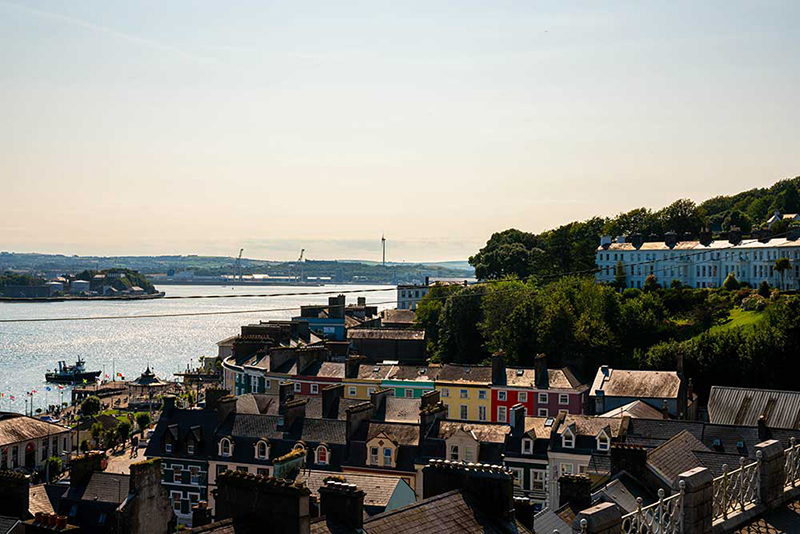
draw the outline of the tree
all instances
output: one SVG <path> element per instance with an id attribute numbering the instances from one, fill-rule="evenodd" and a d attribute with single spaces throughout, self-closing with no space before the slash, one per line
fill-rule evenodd
<path id="1" fill-rule="evenodd" d="M 765 280 L 763 280 L 759 285 L 758 291 L 758 295 L 764 298 L 769 298 L 771 293 L 769 283 Z"/>
<path id="2" fill-rule="evenodd" d="M 112 448 L 116 446 L 117 442 L 118 435 L 116 429 L 117 428 L 112 428 L 105 431 L 104 435 L 104 439 L 106 448 Z"/>
<path id="3" fill-rule="evenodd" d="M 541 251 L 542 242 L 536 235 L 512 228 L 492 235 L 484 247 L 479 250 L 477 254 L 469 258 L 469 262 L 475 269 L 475 274 L 478 279 L 500 279 L 510 276 L 525 278 L 530 274 L 530 266 L 533 250 Z"/>
<path id="4" fill-rule="evenodd" d="M 615 279 L 614 286 L 618 289 L 624 289 L 627 285 L 627 278 L 624 266 L 620 260 L 615 267 Z"/>
<path id="5" fill-rule="evenodd" d="M 477 364 L 488 358 L 489 354 L 484 347 L 484 343 L 478 325 L 484 320 L 481 304 L 481 298 L 484 292 L 484 287 L 474 285 L 463 288 L 459 293 L 451 295 L 446 301 L 439 318 L 439 340 L 437 348 L 437 354 L 441 360 L 446 362 L 469 363 Z"/>
<path id="6" fill-rule="evenodd" d="M 79 450 L 84 454 L 90 450 L 90 446 L 88 440 L 85 439 L 80 442 Z"/>
<path id="7" fill-rule="evenodd" d="M 104 430 L 103 425 L 99 422 L 95 422 L 91 427 L 90 431 L 91 435 L 95 442 L 95 446 L 98 447 L 100 446 L 100 438 L 104 435 Z"/>
<path id="8" fill-rule="evenodd" d="M 649 292 L 657 290 L 659 286 L 657 279 L 653 274 L 650 274 L 645 280 L 643 289 L 645 292 Z"/>
<path id="9" fill-rule="evenodd" d="M 122 443 L 124 445 L 128 438 L 130 434 L 131 428 L 131 423 L 127 421 L 120 421 L 116 429 L 117 435 Z"/>
<path id="10" fill-rule="evenodd" d="M 675 289 L 681 289 L 683 286 L 681 280 L 677 279 L 673 279 L 670 284 L 670 288 Z"/>
<path id="11" fill-rule="evenodd" d="M 459 292 L 463 286 L 452 284 L 447 284 L 435 283 L 417 304 L 415 323 L 416 327 L 424 329 L 426 333 L 426 338 L 427 350 L 430 355 L 435 355 L 439 336 L 438 324 L 441 311 L 448 296 Z"/>
<path id="12" fill-rule="evenodd" d="M 775 264 L 774 269 L 780 273 L 781 279 L 781 288 L 785 290 L 784 277 L 784 271 L 791 269 L 791 261 L 787 258 L 783 257 L 776 260 Z"/>
<path id="13" fill-rule="evenodd" d="M 736 278 L 733 272 L 730 272 L 727 276 L 722 285 L 723 289 L 730 291 L 734 291 L 740 289 L 740 283 Z"/>
<path id="14" fill-rule="evenodd" d="M 56 456 L 52 456 L 48 458 L 44 467 L 44 471 L 47 473 L 49 467 L 49 476 L 51 479 L 56 476 L 61 472 L 62 466 L 62 460 Z"/>
<path id="15" fill-rule="evenodd" d="M 672 231 L 676 232 L 680 236 L 684 233 L 698 234 L 704 226 L 704 218 L 700 209 L 696 206 L 694 202 L 688 199 L 680 199 L 659 211 L 656 215 L 660 219 L 663 232 Z"/>
<path id="16" fill-rule="evenodd" d="M 661 223 L 651 210 L 643 207 L 632 210 L 628 212 L 619 214 L 605 223 L 603 227 L 603 233 L 608 235 L 617 236 L 621 236 L 633 234 L 641 234 L 645 236 L 662 233 Z"/>
<path id="17" fill-rule="evenodd" d="M 747 214 L 737 209 L 732 209 L 722 224 L 722 228 L 724 231 L 728 231 L 733 227 L 737 227 L 745 234 L 749 234 L 752 229 L 752 222 Z"/>
<path id="18" fill-rule="evenodd" d="M 90 417 L 100 412 L 101 407 L 101 403 L 100 399 L 96 396 L 90 396 L 85 399 L 81 404 L 81 412 L 83 416 Z"/>
<path id="19" fill-rule="evenodd" d="M 143 432 L 151 423 L 151 419 L 150 415 L 146 412 L 140 412 L 136 414 L 136 422 L 139 428 L 139 430 Z"/>

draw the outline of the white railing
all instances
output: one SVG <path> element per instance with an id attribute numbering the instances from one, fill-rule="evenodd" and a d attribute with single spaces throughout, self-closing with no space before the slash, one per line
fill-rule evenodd
<path id="1" fill-rule="evenodd" d="M 790 440 L 790 447 L 785 450 L 785 486 L 795 487 L 800 484 L 800 444 L 797 444 L 795 439 L 793 436 Z"/>
<path id="2" fill-rule="evenodd" d="M 723 464 L 723 474 L 713 480 L 713 520 L 721 519 L 726 520 L 729 514 L 743 512 L 748 505 L 758 504 L 760 497 L 760 477 L 761 451 L 757 451 L 757 461 L 745 465 L 745 458 L 740 458 L 740 467 L 734 471 L 728 472 L 728 464 Z"/>
<path id="3" fill-rule="evenodd" d="M 658 490 L 659 501 L 643 508 L 641 498 L 637 498 L 637 509 L 622 517 L 622 534 L 678 534 L 682 533 L 683 513 L 683 506 L 685 491 L 685 482 L 680 480 L 678 493 L 665 498 L 665 493 L 663 489 Z"/>

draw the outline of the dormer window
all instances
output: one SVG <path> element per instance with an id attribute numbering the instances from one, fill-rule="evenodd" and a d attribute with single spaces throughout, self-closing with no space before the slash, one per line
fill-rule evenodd
<path id="1" fill-rule="evenodd" d="M 305 446 L 302 442 L 298 442 L 293 446 L 293 450 L 300 450 L 305 451 Z"/>
<path id="2" fill-rule="evenodd" d="M 522 441 L 522 453 L 525 454 L 531 454 L 532 452 L 533 446 L 533 442 L 532 440 L 528 438 L 524 438 Z"/>
<path id="3" fill-rule="evenodd" d="M 597 449 L 600 451 L 608 451 L 610 448 L 610 439 L 604 431 L 597 436 Z"/>
<path id="4" fill-rule="evenodd" d="M 329 452 L 326 446 L 321 445 L 316 448 L 316 463 L 322 465 L 328 465 L 329 461 Z"/>
<path id="5" fill-rule="evenodd" d="M 256 444 L 256 459 L 266 460 L 269 455 L 269 450 L 268 445 L 265 441 L 261 440 Z"/>
<path id="6" fill-rule="evenodd" d="M 191 442 L 187 444 L 187 453 L 190 455 L 194 455 L 195 453 L 195 444 L 192 442 Z"/>
<path id="7" fill-rule="evenodd" d="M 378 457 L 379 451 L 378 447 L 371 447 L 370 452 L 370 464 L 373 465 L 378 465 Z"/>
<path id="8" fill-rule="evenodd" d="M 166 444 L 165 442 L 165 452 L 169 453 L 173 452 L 173 445 L 171 442 L 167 442 Z"/>
<path id="9" fill-rule="evenodd" d="M 227 438 L 221 438 L 219 445 L 219 455 L 223 457 L 227 457 L 231 456 L 233 447 L 232 442 Z"/>
<path id="10" fill-rule="evenodd" d="M 566 430 L 562 436 L 562 447 L 567 448 L 575 448 L 575 437 L 570 430 Z"/>
<path id="11" fill-rule="evenodd" d="M 383 465 L 387 467 L 392 467 L 393 452 L 391 448 L 384 448 Z"/>

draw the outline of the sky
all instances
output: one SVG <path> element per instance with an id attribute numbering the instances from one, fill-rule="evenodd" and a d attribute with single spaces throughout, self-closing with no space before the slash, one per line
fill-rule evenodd
<path id="1" fill-rule="evenodd" d="M 108 255 L 193 254 L 234 255 L 243 247 L 247 258 L 296 259 L 302 247 L 308 259 L 380 259 L 380 237 L 386 233 L 388 261 L 462 260 L 475 253 L 492 233 L 511 227 L 537 232 L 574 220 L 611 215 L 640 206 L 660 208 L 679 198 L 703 199 L 770 184 L 800 174 L 800 53 L 800 1 L 551 2 L 371 0 L 360 2 L 76 1 L 0 1 L 0 251 Z"/>

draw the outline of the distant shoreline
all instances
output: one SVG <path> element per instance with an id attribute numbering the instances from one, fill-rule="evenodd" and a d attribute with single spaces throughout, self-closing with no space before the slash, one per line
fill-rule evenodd
<path id="1" fill-rule="evenodd" d="M 0 302 L 18 302 L 22 303 L 37 302 L 52 302 L 75 301 L 118 301 L 141 300 L 152 300 L 164 297 L 166 292 L 159 292 L 154 294 L 138 295 L 102 296 L 69 296 L 47 297 L 8 297 L 0 296 Z"/>

